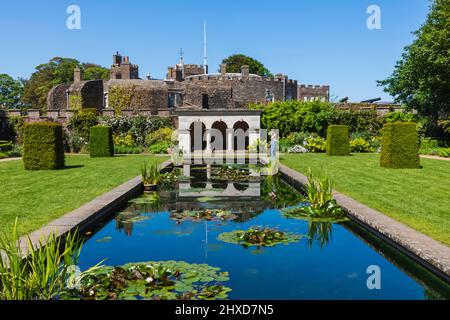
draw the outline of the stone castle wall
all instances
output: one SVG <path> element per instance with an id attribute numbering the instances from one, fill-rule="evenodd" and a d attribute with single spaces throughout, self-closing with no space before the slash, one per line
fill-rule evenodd
<path id="1" fill-rule="evenodd" d="M 311 101 L 316 100 L 329 101 L 330 97 L 330 86 L 310 85 L 300 85 L 299 84 L 298 89 L 297 99 L 301 101 Z"/>

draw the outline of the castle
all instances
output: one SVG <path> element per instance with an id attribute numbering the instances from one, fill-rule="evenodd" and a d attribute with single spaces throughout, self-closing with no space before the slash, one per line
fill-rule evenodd
<path id="1" fill-rule="evenodd" d="M 249 66 L 242 66 L 241 73 L 228 73 L 226 65 L 221 65 L 220 72 L 216 73 L 208 73 L 207 66 L 185 64 L 182 57 L 179 63 L 169 68 L 165 80 L 145 79 L 139 78 L 139 67 L 131 63 L 129 57 L 115 53 L 113 57 L 113 63 L 110 69 L 110 79 L 83 81 L 80 69 L 76 68 L 74 72 L 74 82 L 57 85 L 49 91 L 47 102 L 47 110 L 51 112 L 89 108 L 94 108 L 106 114 L 115 110 L 116 115 L 118 110 L 129 114 L 167 115 L 174 111 L 183 110 L 199 110 L 240 109 L 251 103 L 260 103 L 276 101 L 295 100 L 310 101 L 316 99 L 328 101 L 330 92 L 329 86 L 314 86 L 298 85 L 296 80 L 289 79 L 286 75 L 278 74 L 271 78 L 249 73 Z"/>

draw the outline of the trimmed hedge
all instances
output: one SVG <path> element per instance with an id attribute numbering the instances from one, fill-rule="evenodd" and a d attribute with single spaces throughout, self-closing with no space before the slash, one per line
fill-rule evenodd
<path id="1" fill-rule="evenodd" d="M 63 139 L 63 129 L 61 125 L 50 122 L 36 122 L 38 123 L 27 124 L 24 126 L 23 135 L 23 162 L 26 170 L 51 170 L 64 168 L 65 162 Z"/>
<path id="2" fill-rule="evenodd" d="M 350 152 L 349 130 L 347 125 L 330 125 L 327 130 L 326 153 L 330 156 L 348 156 Z"/>
<path id="3" fill-rule="evenodd" d="M 90 153 L 91 157 L 114 157 L 114 147 L 112 133 L 112 128 L 109 126 L 94 126 L 90 128 L 90 134 L 89 145 Z"/>
<path id="4" fill-rule="evenodd" d="M 392 123 L 386 123 L 382 131 L 382 148 L 380 162 L 381 167 L 392 168 L 420 168 L 418 133 L 416 124 L 409 122 L 394 122 Z"/>

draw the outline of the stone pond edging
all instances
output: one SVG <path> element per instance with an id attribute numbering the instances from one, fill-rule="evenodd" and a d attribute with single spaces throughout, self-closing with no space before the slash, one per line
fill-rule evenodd
<path id="1" fill-rule="evenodd" d="M 379 212 L 364 205 L 341 193 L 334 191 L 333 193 L 337 203 L 345 209 L 353 220 L 406 254 L 433 272 L 450 282 L 450 248 L 443 244 Z M 28 237 L 36 248 L 52 234 L 62 238 L 72 231 L 86 232 L 99 222 L 125 204 L 130 199 L 141 192 L 141 176 L 136 177 L 67 214 L 51 222 L 45 226 L 19 239 L 24 255 L 28 250 Z M 298 189 L 304 189 L 308 182 L 307 176 L 280 164 L 279 169 L 280 173 L 285 180 Z M 170 159 L 160 165 L 161 170 L 167 169 L 173 163 Z"/>
<path id="2" fill-rule="evenodd" d="M 339 192 L 335 191 L 332 193 L 338 204 L 346 210 L 350 218 L 375 234 L 415 260 L 431 271 L 450 282 L 450 248 L 443 244 L 401 223 L 393 219 L 378 211 L 368 207 Z M 279 170 L 284 180 L 285 180 L 297 188 L 303 189 L 307 185 L 308 181 L 306 176 L 292 169 L 280 164 Z"/>
<path id="3" fill-rule="evenodd" d="M 58 237 L 64 237 L 70 232 L 77 230 L 82 233 L 86 232 L 99 222 L 119 208 L 127 203 L 127 201 L 136 196 L 141 192 L 142 188 L 141 184 L 142 182 L 141 176 L 137 176 L 121 185 L 74 210 L 53 221 L 41 228 L 27 235 L 21 237 L 19 241 L 24 255 L 27 255 L 28 249 L 28 236 L 33 246 L 37 247 L 46 240 L 52 233 Z M 160 164 L 160 169 L 163 170 L 167 168 L 173 163 L 170 159 Z"/>

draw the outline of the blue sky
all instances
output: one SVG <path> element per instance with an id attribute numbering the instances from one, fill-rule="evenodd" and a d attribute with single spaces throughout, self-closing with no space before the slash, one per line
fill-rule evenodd
<path id="1" fill-rule="evenodd" d="M 391 100 L 376 84 L 376 80 L 383 79 L 390 74 L 404 47 L 413 41 L 412 31 L 417 30 L 425 20 L 429 4 L 428 0 L 259 0 L 231 1 L 217 0 L 201 1 L 173 0 L 168 1 L 112 0 L 48 0 L 30 1 L 2 1 L 0 9 L 0 73 L 7 73 L 14 77 L 29 77 L 35 67 L 55 56 L 72 57 L 84 62 L 93 62 L 109 67 L 112 60 L 112 54 L 117 50 L 130 57 L 130 61 L 139 65 L 141 78 L 150 72 L 154 77 L 163 78 L 167 67 L 178 62 L 180 47 L 185 53 L 185 62 L 202 64 L 203 58 L 203 19 L 207 22 L 210 71 L 216 71 L 222 59 L 233 53 L 244 53 L 260 60 L 274 73 L 284 73 L 304 84 L 328 84 L 332 86 L 331 95 L 339 97 L 348 96 L 354 101 L 376 97 Z M 367 7 L 373 4 L 380 6 L 382 15 L 382 30 L 370 30 L 366 28 Z M 81 30 L 66 29 L 67 7 L 72 4 L 78 5 L 81 9 Z"/>

